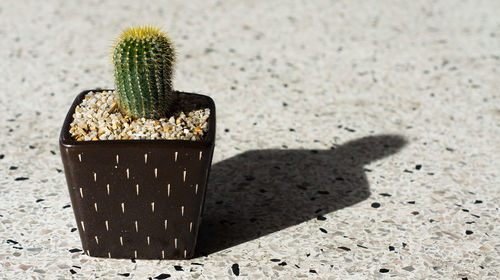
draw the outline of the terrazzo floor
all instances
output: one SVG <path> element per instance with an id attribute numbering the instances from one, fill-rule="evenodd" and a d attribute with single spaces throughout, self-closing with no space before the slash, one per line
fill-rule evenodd
<path id="1" fill-rule="evenodd" d="M 0 278 L 5 279 L 167 279 L 475 279 L 498 279 L 500 275 L 500 232 L 499 228 L 500 172 L 500 1 L 250 1 L 9 1 L 0 1 Z M 132 24 L 153 24 L 162 26 L 174 40 L 179 54 L 174 86 L 178 90 L 207 94 L 215 100 L 217 108 L 217 139 L 196 258 L 182 261 L 157 261 L 98 259 L 83 254 L 58 150 L 58 138 L 63 119 L 74 97 L 84 89 L 113 88 L 110 47 L 119 30 Z"/>

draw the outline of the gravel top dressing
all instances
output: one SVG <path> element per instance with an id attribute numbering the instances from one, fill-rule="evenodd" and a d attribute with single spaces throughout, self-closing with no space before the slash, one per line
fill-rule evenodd
<path id="1" fill-rule="evenodd" d="M 70 133 L 72 137 L 78 141 L 117 140 L 141 139 L 145 140 L 149 139 L 188 140 L 201 140 L 208 129 L 208 120 L 211 110 L 207 108 L 194 110 L 187 112 L 178 111 L 168 118 L 152 119 L 148 119 L 142 118 L 134 120 L 127 116 L 124 116 L 118 109 L 118 100 L 113 91 L 103 91 L 101 92 L 89 92 L 82 101 L 76 108 L 70 128 Z"/>

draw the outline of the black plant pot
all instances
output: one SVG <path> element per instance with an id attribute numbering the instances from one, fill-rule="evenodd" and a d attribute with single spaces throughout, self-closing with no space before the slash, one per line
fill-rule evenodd
<path id="1" fill-rule="evenodd" d="M 60 149 L 70 196 L 83 248 L 87 255 L 98 257 L 150 259 L 176 259 L 189 258 L 194 255 L 198 231 L 201 219 L 205 194 L 215 142 L 215 104 L 210 97 L 196 94 L 179 92 L 179 104 L 190 104 L 179 109 L 210 108 L 208 132 L 201 141 L 175 140 L 126 140 L 76 141 L 70 137 L 69 130 L 75 108 L 89 91 L 84 91 L 77 96 L 66 117 L 60 135 Z"/>

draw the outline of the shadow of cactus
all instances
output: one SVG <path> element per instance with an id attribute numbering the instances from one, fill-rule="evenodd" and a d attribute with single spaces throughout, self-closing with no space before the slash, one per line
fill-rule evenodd
<path id="1" fill-rule="evenodd" d="M 202 223 L 198 237 L 197 254 L 202 255 L 210 254 L 309 220 L 317 217 L 358 203 L 369 197 L 370 193 L 369 186 L 365 173 L 364 165 L 395 153 L 406 144 L 406 139 L 397 135 L 379 135 L 366 137 L 351 141 L 331 150 L 280 150 L 276 149 L 248 151 L 217 163 L 212 166 Z"/>

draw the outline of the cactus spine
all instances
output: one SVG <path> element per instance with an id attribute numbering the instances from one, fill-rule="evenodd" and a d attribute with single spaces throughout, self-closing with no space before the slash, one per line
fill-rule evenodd
<path id="1" fill-rule="evenodd" d="M 173 65 L 175 61 L 175 54 L 172 42 L 166 35 L 157 28 L 146 26 L 141 26 L 137 27 L 131 27 L 123 31 L 121 35 L 115 44 L 113 53 L 114 75 L 120 110 L 125 114 L 133 118 L 158 118 L 165 117 L 172 104 L 175 97 L 175 93 L 172 88 L 172 83 Z"/>

